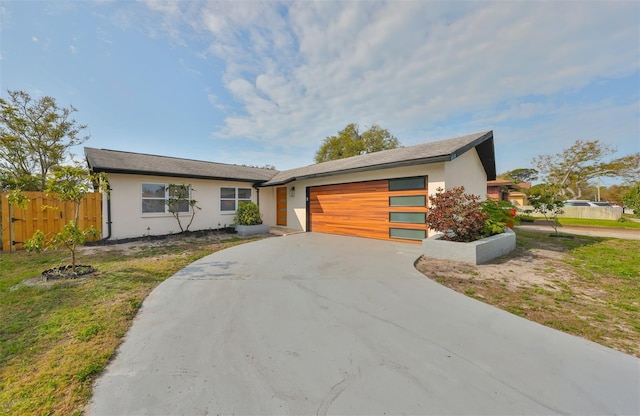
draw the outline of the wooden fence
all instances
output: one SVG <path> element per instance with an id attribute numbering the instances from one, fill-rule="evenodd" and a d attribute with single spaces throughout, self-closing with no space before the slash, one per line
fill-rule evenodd
<path id="1" fill-rule="evenodd" d="M 31 200 L 25 210 L 14 204 L 9 204 L 6 193 L 0 193 L 1 205 L 0 211 L 2 228 L 2 251 L 6 252 L 18 250 L 23 248 L 23 243 L 39 229 L 46 234 L 53 234 L 59 232 L 74 216 L 74 204 L 70 202 L 61 202 L 53 197 L 49 197 L 43 192 L 23 192 Z M 92 193 L 86 195 L 80 205 L 80 211 L 78 225 L 82 230 L 92 226 L 100 232 L 102 227 L 102 193 Z"/>

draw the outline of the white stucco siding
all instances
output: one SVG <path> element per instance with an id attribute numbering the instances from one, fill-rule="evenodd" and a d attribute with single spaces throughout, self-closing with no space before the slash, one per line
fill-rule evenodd
<path id="1" fill-rule="evenodd" d="M 444 165 L 445 175 L 444 179 L 446 183 L 446 189 L 450 189 L 457 186 L 464 186 L 465 193 L 479 195 L 482 199 L 486 199 L 487 189 L 487 177 L 481 161 L 475 149 L 471 149 L 458 157 L 452 161 L 448 162 Z"/>
<path id="2" fill-rule="evenodd" d="M 258 188 L 259 194 L 259 200 L 258 202 L 263 223 L 273 226 L 276 224 L 276 197 L 275 188 Z"/>
<path id="3" fill-rule="evenodd" d="M 161 235 L 181 232 L 176 219 L 170 213 L 142 213 L 142 202 L 141 189 L 143 183 L 174 184 L 187 184 L 191 186 L 192 190 L 191 198 L 196 200 L 198 205 L 201 209 L 197 211 L 194 219 L 189 229 L 192 231 L 219 228 L 233 224 L 234 213 L 220 211 L 220 187 L 247 188 L 252 188 L 251 197 L 253 201 L 257 203 L 257 190 L 253 188 L 251 183 L 234 181 L 224 181 L 123 174 L 108 174 L 111 189 L 111 239 L 119 239 L 137 237 L 148 235 Z M 185 213 L 180 215 L 182 224 L 185 228 L 191 217 L 191 213 Z M 107 213 L 105 208 L 103 215 L 104 227 L 103 238 L 107 233 Z"/>

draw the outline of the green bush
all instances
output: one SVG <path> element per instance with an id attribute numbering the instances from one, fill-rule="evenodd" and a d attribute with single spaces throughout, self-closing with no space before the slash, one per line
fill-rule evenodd
<path id="1" fill-rule="evenodd" d="M 257 225 L 262 224 L 262 220 L 258 205 L 252 202 L 240 202 L 234 218 L 234 224 L 239 225 Z"/>
<path id="2" fill-rule="evenodd" d="M 638 185 L 628 191 L 623 197 L 623 202 L 626 207 L 634 210 L 634 215 L 640 218 L 640 185 Z"/>
<path id="3" fill-rule="evenodd" d="M 528 215 L 519 215 L 515 218 L 521 222 L 524 222 L 531 223 L 535 222 L 535 217 Z"/>
<path id="4" fill-rule="evenodd" d="M 482 202 L 481 210 L 489 215 L 482 232 L 484 237 L 503 233 L 507 227 L 512 228 L 518 221 L 515 214 L 516 210 L 512 204 L 506 201 L 497 200 L 487 197 L 487 199 Z"/>

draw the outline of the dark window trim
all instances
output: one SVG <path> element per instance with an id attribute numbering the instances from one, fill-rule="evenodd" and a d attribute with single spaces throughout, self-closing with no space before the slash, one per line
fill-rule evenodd
<path id="1" fill-rule="evenodd" d="M 425 190 L 427 186 L 427 176 L 412 176 L 414 177 L 393 178 L 388 180 L 388 191 L 393 192 L 397 191 L 418 190 Z M 421 180 L 422 183 L 420 187 L 401 187 L 394 189 L 392 183 L 398 183 L 402 181 L 408 181 L 410 180 Z"/>

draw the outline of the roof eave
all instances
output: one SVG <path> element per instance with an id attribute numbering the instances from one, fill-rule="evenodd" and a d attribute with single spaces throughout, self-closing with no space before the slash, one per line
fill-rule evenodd
<path id="1" fill-rule="evenodd" d="M 434 157 L 406 160 L 386 163 L 354 168 L 344 169 L 333 171 L 292 177 L 281 181 L 273 182 L 267 181 L 260 186 L 265 187 L 283 185 L 299 180 L 303 180 L 323 177 L 327 177 L 352 173 L 400 167 L 424 164 L 428 164 L 451 161 L 453 156 L 449 154 Z"/>
<path id="2" fill-rule="evenodd" d="M 223 180 L 229 181 L 246 182 L 256 184 L 266 183 L 267 179 L 245 178 L 216 176 L 208 175 L 198 175 L 179 173 L 147 171 L 124 169 L 103 168 L 97 167 L 90 167 L 93 171 L 98 173 L 102 172 L 107 173 L 139 175 L 165 177 L 172 177 L 196 179 Z"/>

